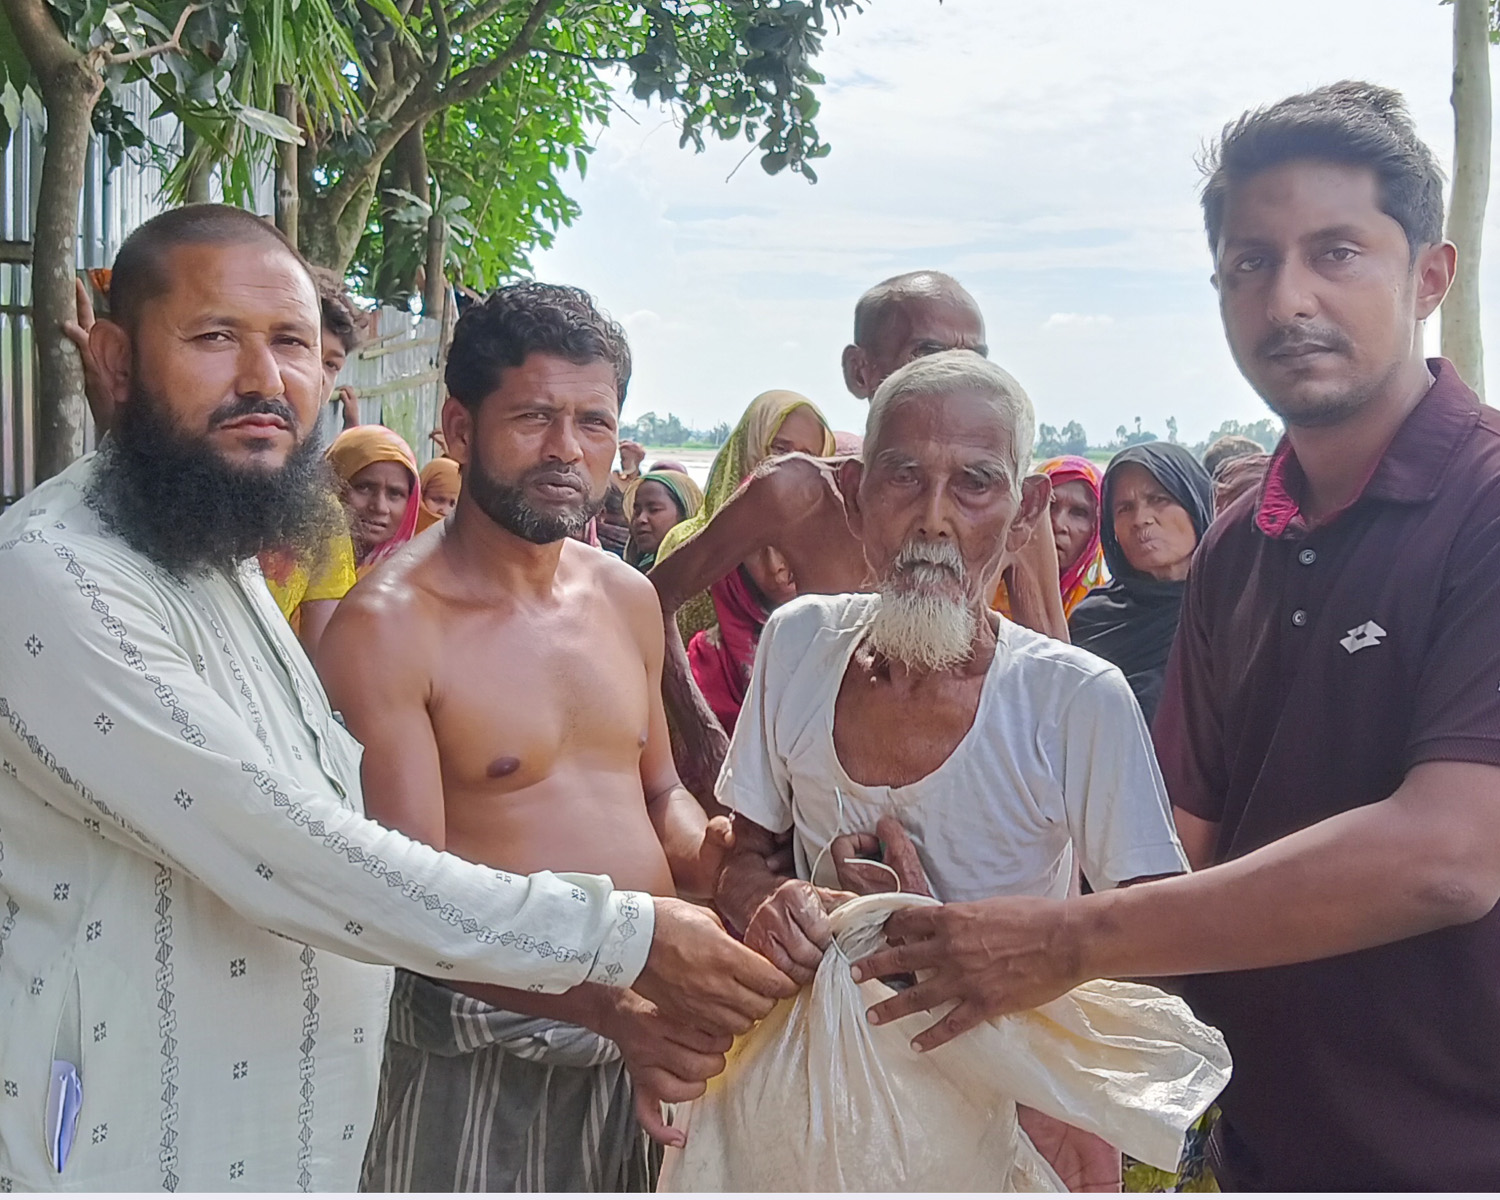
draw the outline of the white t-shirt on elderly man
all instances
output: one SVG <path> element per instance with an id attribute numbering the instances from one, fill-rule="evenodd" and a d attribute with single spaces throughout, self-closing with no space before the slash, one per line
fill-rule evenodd
<path id="1" fill-rule="evenodd" d="M 946 761 L 918 782 L 894 788 L 854 782 L 838 760 L 833 739 L 835 704 L 846 671 L 881 602 L 877 595 L 803 596 L 773 614 L 763 633 L 749 691 L 718 786 L 721 803 L 774 833 L 791 829 L 798 875 L 821 886 L 838 887 L 831 854 L 819 854 L 839 833 L 872 832 L 881 815 L 895 815 L 910 834 L 937 898 L 951 903 L 1004 895 L 1063 897 L 1068 893 L 1077 860 L 1093 889 L 1104 890 L 1132 879 L 1187 870 L 1145 722 L 1119 669 L 1086 652 L 1001 619 L 998 644 L 972 726 Z"/>

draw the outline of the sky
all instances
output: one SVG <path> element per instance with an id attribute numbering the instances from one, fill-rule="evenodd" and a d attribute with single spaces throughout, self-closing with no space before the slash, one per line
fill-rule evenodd
<path id="1" fill-rule="evenodd" d="M 866 405 L 846 393 L 838 365 L 859 293 L 885 277 L 923 267 L 951 272 L 974 294 L 985 317 L 991 357 L 1022 381 L 1045 424 L 1080 420 L 1096 445 L 1136 421 L 1164 436 L 1166 417 L 1175 416 L 1181 441 L 1199 441 L 1224 420 L 1254 421 L 1269 414 L 1235 369 L 1223 340 L 1197 198 L 1196 153 L 1221 127 L 1247 109 L 1320 84 L 1357 76 L 1400 89 L 1445 170 L 1452 161 L 1451 10 L 1432 0 L 1080 0 L 1065 4 L 991 0 L 873 0 L 823 45 L 820 132 L 833 146 L 814 186 L 792 173 L 766 177 L 753 158 L 736 172 L 746 143 L 711 143 L 702 155 L 679 149 L 669 113 L 627 98 L 599 139 L 586 179 L 567 179 L 583 215 L 532 261 L 537 278 L 585 286 L 630 333 L 636 367 L 624 416 L 674 412 L 692 427 L 735 421 L 756 393 L 788 387 L 817 401 L 835 428 L 862 430 Z M 1491 204 L 1486 223 L 1490 260 L 1482 279 L 1487 342 L 1500 347 L 1500 205 Z"/>

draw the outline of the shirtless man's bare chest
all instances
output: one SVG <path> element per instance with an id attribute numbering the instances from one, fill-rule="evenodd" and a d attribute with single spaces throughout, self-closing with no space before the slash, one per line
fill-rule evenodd
<path id="1" fill-rule="evenodd" d="M 451 560 L 442 533 L 416 544 L 355 592 L 350 618 L 363 616 L 376 642 L 399 641 L 399 653 L 378 656 L 358 670 L 361 688 L 333 686 L 357 735 L 366 743 L 365 790 L 371 809 L 394 823 L 414 818 L 413 805 L 424 807 L 419 836 L 462 857 L 519 873 L 547 869 L 609 874 L 618 886 L 669 895 L 674 891 L 667 859 L 648 812 L 641 762 L 651 733 L 651 675 L 640 631 L 610 588 L 629 567 L 578 543 L 565 546 L 552 585 L 543 596 L 479 590 Z M 390 659 L 392 692 L 376 704 L 383 659 Z"/>

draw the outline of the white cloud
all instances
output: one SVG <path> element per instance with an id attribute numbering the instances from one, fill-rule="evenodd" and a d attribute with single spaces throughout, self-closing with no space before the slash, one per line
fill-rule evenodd
<path id="1" fill-rule="evenodd" d="M 620 316 L 619 320 L 629 334 L 638 334 L 661 328 L 663 322 L 662 317 L 656 311 L 649 309 L 642 309 Z"/>
<path id="2" fill-rule="evenodd" d="M 682 150 L 666 117 L 621 97 L 639 125 L 620 117 L 603 135 L 586 181 L 569 180 L 584 216 L 535 260 L 539 276 L 588 286 L 612 312 L 657 314 L 661 323 L 630 323 L 637 369 L 629 407 L 675 412 L 699 428 L 736 417 L 759 390 L 786 386 L 814 397 L 840 428 L 860 427 L 865 406 L 845 393 L 838 365 L 858 294 L 882 277 L 922 266 L 950 270 L 966 283 L 984 310 L 992 355 L 1022 380 L 1049 424 L 1076 418 L 1100 436 L 1139 415 L 1149 428 L 1176 416 L 1183 438 L 1198 439 L 1224 419 L 1258 420 L 1265 410 L 1238 374 L 1223 343 L 1197 204 L 1195 156 L 1206 140 L 1242 110 L 1339 77 L 1366 77 L 1401 88 L 1441 162 L 1451 159 L 1451 10 L 1425 0 L 1231 0 L 1188 6 L 1168 0 L 1078 6 L 1010 0 L 881 0 L 828 38 L 818 65 L 828 79 L 818 124 L 833 147 L 815 187 L 792 175 L 766 177 L 752 160 L 735 172 L 747 146 L 713 144 L 700 156 Z M 1500 337 L 1499 249 L 1483 277 L 1492 340 Z M 1491 247 L 1500 247 L 1500 205 L 1492 205 Z"/>
<path id="3" fill-rule="evenodd" d="M 1064 312 L 1058 312 L 1050 315 L 1042 324 L 1043 330 L 1087 330 L 1114 325 L 1114 318 L 1107 314 L 1088 314 Z"/>

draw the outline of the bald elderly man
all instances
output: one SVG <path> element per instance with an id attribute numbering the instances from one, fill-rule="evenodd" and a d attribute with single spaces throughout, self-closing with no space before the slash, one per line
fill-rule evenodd
<path id="1" fill-rule="evenodd" d="M 839 477 L 859 460 L 790 455 L 765 464 L 700 533 L 657 563 L 650 576 L 662 601 L 668 645 L 664 690 L 679 772 L 687 787 L 714 812 L 713 790 L 728 738 L 694 684 L 674 618 L 681 605 L 769 546 L 787 561 L 799 595 L 862 592 L 872 587 L 862 547 L 847 518 Z M 951 275 L 925 270 L 891 277 L 867 291 L 856 304 L 853 342 L 842 351 L 845 385 L 856 398 L 869 400 L 888 376 L 904 365 L 922 357 L 957 349 L 987 355 L 983 317 L 973 297 Z M 1066 640 L 1066 624 L 1057 583 L 1057 561 L 1049 538 L 1019 548 L 1005 572 L 1017 621 Z"/>

